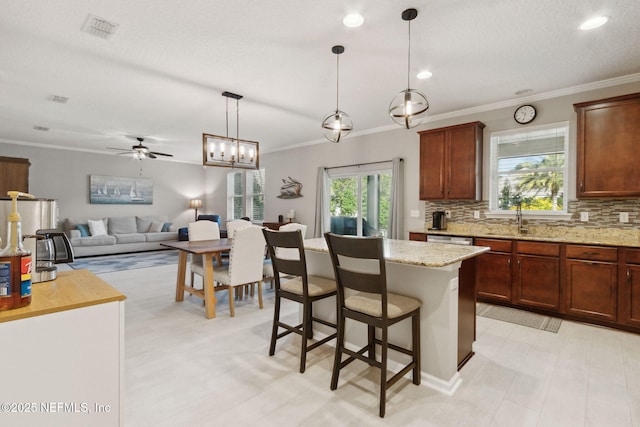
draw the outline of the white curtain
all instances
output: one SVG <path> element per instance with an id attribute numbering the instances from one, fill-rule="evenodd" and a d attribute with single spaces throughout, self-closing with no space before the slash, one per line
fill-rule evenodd
<path id="1" fill-rule="evenodd" d="M 392 159 L 392 181 L 389 226 L 389 238 L 394 239 L 403 239 L 404 237 L 403 223 L 404 213 L 404 164 L 403 159 L 397 157 Z"/>
<path id="2" fill-rule="evenodd" d="M 329 230 L 329 221 L 325 204 L 328 206 L 329 195 L 328 194 L 328 187 L 329 179 L 326 167 L 319 167 L 317 175 L 316 202 L 314 231 L 313 237 L 318 238 L 322 238 L 325 232 Z"/>

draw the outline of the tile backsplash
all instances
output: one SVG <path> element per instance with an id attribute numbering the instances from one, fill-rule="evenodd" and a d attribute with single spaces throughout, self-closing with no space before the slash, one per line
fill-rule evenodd
<path id="1" fill-rule="evenodd" d="M 562 226 L 566 227 L 640 229 L 640 199 L 581 199 L 569 201 L 568 212 L 571 216 L 571 220 L 559 220 L 527 219 L 527 224 L 535 226 Z M 442 210 L 447 210 L 451 212 L 450 222 L 459 223 L 475 223 L 505 225 L 515 223 L 515 211 L 513 219 L 501 218 L 485 218 L 485 212 L 489 210 L 489 201 L 426 201 L 425 206 L 425 226 L 430 226 L 433 211 Z M 619 222 L 619 215 L 622 211 L 628 213 L 628 223 Z M 580 221 L 580 212 L 589 212 L 589 222 Z M 480 211 L 480 219 L 473 219 L 473 211 Z"/>

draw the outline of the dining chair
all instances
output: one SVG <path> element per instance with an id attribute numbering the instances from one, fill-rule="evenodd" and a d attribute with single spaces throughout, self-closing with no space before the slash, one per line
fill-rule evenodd
<path id="1" fill-rule="evenodd" d="M 313 302 L 336 295 L 336 284 L 333 279 L 307 274 L 306 261 L 303 243 L 303 235 L 301 229 L 290 231 L 275 231 L 264 228 L 263 232 L 272 262 L 274 272 L 275 292 L 274 318 L 269 353 L 270 357 L 274 355 L 277 340 L 294 332 L 301 336 L 300 372 L 304 373 L 306 366 L 306 356 L 308 352 L 336 337 L 336 332 L 310 345 L 307 341 L 313 338 L 313 321 L 335 328 L 337 327 L 334 323 L 313 316 Z M 296 326 L 280 321 L 280 310 L 282 298 L 300 303 L 303 309 L 302 322 Z M 292 279 L 282 279 L 281 275 L 296 276 Z M 283 327 L 284 331 L 278 334 L 278 329 Z"/>
<path id="2" fill-rule="evenodd" d="M 263 309 L 262 290 L 262 276 L 265 241 L 262 232 L 262 227 L 251 225 L 251 226 L 238 229 L 235 232 L 230 251 L 228 264 L 214 267 L 214 280 L 217 290 L 221 290 L 227 288 L 229 292 L 229 305 L 231 318 L 235 316 L 233 290 L 236 288 L 256 284 L 258 288 L 259 304 L 260 309 Z"/>
<path id="3" fill-rule="evenodd" d="M 253 225 L 251 222 L 243 219 L 237 219 L 235 220 L 229 221 L 226 223 L 226 227 L 227 233 L 228 238 L 233 238 L 236 230 Z"/>
<path id="4" fill-rule="evenodd" d="M 199 221 L 188 223 L 188 231 L 189 241 L 217 240 L 220 239 L 220 232 L 218 223 L 206 220 L 199 220 Z M 197 274 L 202 277 L 204 277 L 204 266 L 203 262 L 204 256 L 200 255 L 191 255 L 190 270 L 190 275 L 191 285 L 193 288 L 194 280 L 194 275 Z M 219 252 L 216 256 L 216 262 L 218 266 L 222 265 L 222 261 Z"/>
<path id="5" fill-rule="evenodd" d="M 266 258 L 265 256 L 263 275 L 264 277 L 263 282 L 269 282 L 273 285 L 274 274 L 273 271 L 272 262 L 270 256 L 267 254 Z M 288 223 L 280 227 L 277 231 L 291 231 L 300 230 L 302 234 L 302 238 L 304 239 L 306 234 L 307 225 L 291 222 L 293 223 Z M 278 253 L 281 258 L 285 258 L 289 257 L 294 259 L 298 257 L 298 253 L 297 249 L 293 248 L 278 248 Z"/>
<path id="6" fill-rule="evenodd" d="M 393 293 L 387 292 L 386 266 L 384 255 L 383 239 L 379 237 L 365 237 L 343 236 L 332 233 L 325 233 L 337 285 L 337 328 L 338 332 L 332 376 L 330 388 L 334 391 L 337 387 L 340 370 L 357 359 L 380 369 L 380 393 L 379 416 L 384 418 L 386 403 L 386 391 L 401 378 L 412 370 L 413 384 L 419 385 L 421 380 L 420 357 L 420 310 L 421 302 L 417 299 Z M 367 345 L 356 352 L 345 347 L 345 319 L 350 319 L 367 324 Z M 390 343 L 388 339 L 389 327 L 407 318 L 411 318 L 412 332 L 411 349 Z M 388 349 L 411 356 L 411 361 L 387 381 Z M 376 344 L 380 346 L 380 362 L 376 356 Z M 376 337 L 376 329 L 380 329 L 380 338 Z M 342 354 L 347 354 L 349 358 L 342 360 Z"/>

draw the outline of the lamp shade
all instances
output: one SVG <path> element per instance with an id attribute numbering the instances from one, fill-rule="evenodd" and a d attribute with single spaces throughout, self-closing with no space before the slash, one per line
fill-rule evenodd
<path id="1" fill-rule="evenodd" d="M 202 207 L 203 205 L 202 200 L 198 199 L 192 199 L 189 204 L 189 208 L 193 209 L 197 209 Z"/>

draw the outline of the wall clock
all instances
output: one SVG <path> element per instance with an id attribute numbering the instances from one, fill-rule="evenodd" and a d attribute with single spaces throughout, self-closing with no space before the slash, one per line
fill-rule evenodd
<path id="1" fill-rule="evenodd" d="M 531 105 L 522 105 L 517 108 L 514 113 L 514 118 L 517 123 L 522 124 L 526 124 L 531 122 L 535 119 L 536 115 L 536 109 Z"/>

